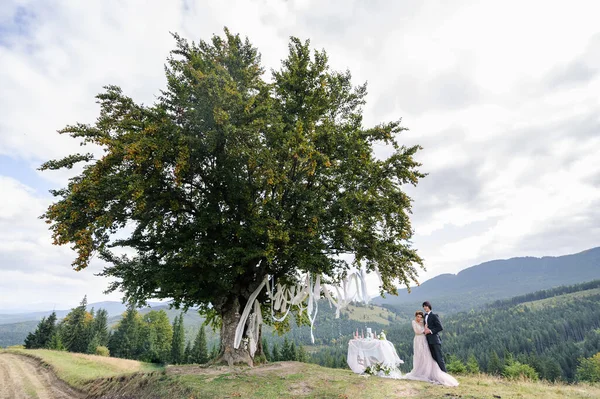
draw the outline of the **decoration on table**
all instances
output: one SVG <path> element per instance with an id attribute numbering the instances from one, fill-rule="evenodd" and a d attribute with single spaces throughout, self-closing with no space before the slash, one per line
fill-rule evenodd
<path id="1" fill-rule="evenodd" d="M 385 365 L 382 363 L 376 363 L 366 367 L 364 373 L 365 374 L 376 376 L 390 376 L 391 373 L 397 370 L 397 367 L 394 367 L 389 365 Z"/>
<path id="2" fill-rule="evenodd" d="M 379 340 L 386 340 L 385 330 L 382 330 L 378 336 L 377 336 Z"/>

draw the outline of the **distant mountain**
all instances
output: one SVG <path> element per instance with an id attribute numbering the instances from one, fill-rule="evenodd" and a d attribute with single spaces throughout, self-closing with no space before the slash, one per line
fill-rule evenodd
<path id="1" fill-rule="evenodd" d="M 0 309 L 0 325 L 18 323 L 28 321 L 39 321 L 44 317 L 49 316 L 53 310 L 36 311 L 19 313 L 9 313 L 3 314 Z M 107 310 L 109 317 L 117 316 L 123 313 L 126 309 L 126 305 L 120 302 L 114 301 L 102 301 L 104 302 L 99 302 L 88 304 L 87 309 L 90 310 L 93 308 L 97 310 L 101 308 Z M 58 319 L 64 318 L 72 309 L 62 309 L 60 310 L 55 310 Z M 150 302 L 149 305 L 153 307 L 164 306 L 167 304 L 159 302 Z"/>
<path id="2" fill-rule="evenodd" d="M 0 348 L 9 346 L 14 345 L 22 345 L 25 339 L 29 332 L 34 331 L 38 323 L 37 321 L 26 321 L 22 322 L 10 324 L 0 325 Z"/>
<path id="3" fill-rule="evenodd" d="M 378 297 L 373 299 L 373 303 L 390 308 L 402 314 L 408 314 L 420 308 L 423 301 L 429 300 L 436 311 L 447 313 L 475 309 L 486 303 L 555 287 L 586 282 L 600 278 L 600 247 L 575 254 L 557 257 L 522 257 L 505 260 L 495 260 L 465 269 L 457 274 L 443 274 L 426 281 L 419 286 L 412 288 L 410 295 L 405 289 L 399 290 L 399 296 L 386 295 L 386 298 Z"/>

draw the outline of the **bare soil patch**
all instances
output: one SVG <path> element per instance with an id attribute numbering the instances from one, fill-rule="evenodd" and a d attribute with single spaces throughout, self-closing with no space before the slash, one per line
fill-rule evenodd
<path id="1" fill-rule="evenodd" d="M 45 368 L 38 362 L 30 358 L 13 354 L 5 353 L 0 353 L 0 399 L 27 399 L 31 398 L 46 399 L 77 399 L 85 397 L 82 394 L 74 390 L 58 379 L 52 372 Z"/>
<path id="2" fill-rule="evenodd" d="M 253 367 L 243 366 L 237 366 L 231 367 L 223 365 L 224 366 L 208 366 L 196 365 L 174 366 L 168 366 L 165 372 L 169 375 L 201 375 L 214 376 L 228 373 L 235 374 L 260 375 L 271 373 L 276 373 L 279 375 L 293 374 L 301 372 L 303 368 L 303 363 L 295 362 L 276 362 Z"/>

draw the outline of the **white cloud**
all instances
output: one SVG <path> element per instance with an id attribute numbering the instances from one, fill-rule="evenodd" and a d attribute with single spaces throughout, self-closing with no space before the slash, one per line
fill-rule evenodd
<path id="1" fill-rule="evenodd" d="M 163 65 L 174 43 L 169 32 L 178 32 L 189 40 L 208 39 L 225 26 L 248 37 L 261 51 L 266 68 L 277 68 L 286 54 L 289 35 L 311 40 L 313 47 L 327 49 L 334 69 L 351 69 L 356 83 L 369 82 L 365 121 L 369 124 L 400 118 L 411 130 L 403 135 L 407 144 L 421 143 L 425 149 L 417 156 L 429 176 L 415 189 L 408 189 L 414 200 L 415 244 L 429 268 L 422 279 L 444 272 L 454 272 L 481 261 L 510 256 L 571 253 L 600 244 L 593 239 L 600 187 L 599 143 L 600 123 L 600 29 L 596 21 L 600 6 L 594 1 L 556 2 L 404 2 L 236 0 L 219 2 L 187 1 L 162 2 L 116 1 L 89 1 L 84 3 L 7 0 L 0 11 L 0 158 L 31 166 L 81 150 L 76 140 L 57 135 L 54 131 L 74 122 L 93 122 L 99 110 L 93 99 L 105 84 L 118 84 L 138 102 L 151 103 L 165 83 Z M 90 272 L 74 273 L 69 267 L 73 254 L 68 248 L 51 246 L 48 229 L 38 217 L 52 200 L 35 183 L 25 182 L 18 171 L 2 171 L 0 206 L 0 282 L 4 298 L 14 298 L 17 291 L 22 297 L 55 295 L 75 305 L 86 291 L 98 293 L 107 283 Z M 61 186 L 76 171 L 32 173 L 47 186 Z M 32 275 L 46 282 L 37 291 L 23 284 Z M 390 151 L 379 147 L 379 155 Z"/>

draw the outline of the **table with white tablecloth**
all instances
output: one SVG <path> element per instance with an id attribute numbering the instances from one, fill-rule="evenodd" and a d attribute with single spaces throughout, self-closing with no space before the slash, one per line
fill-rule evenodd
<path id="1" fill-rule="evenodd" d="M 394 346 L 390 341 L 375 339 L 351 339 L 348 344 L 348 352 L 347 361 L 349 366 L 353 372 L 360 374 L 364 373 L 366 368 L 370 366 L 374 366 L 378 364 L 393 369 L 393 372 L 385 376 L 393 378 L 397 378 L 402 377 L 397 365 L 405 363 L 399 357 Z"/>

